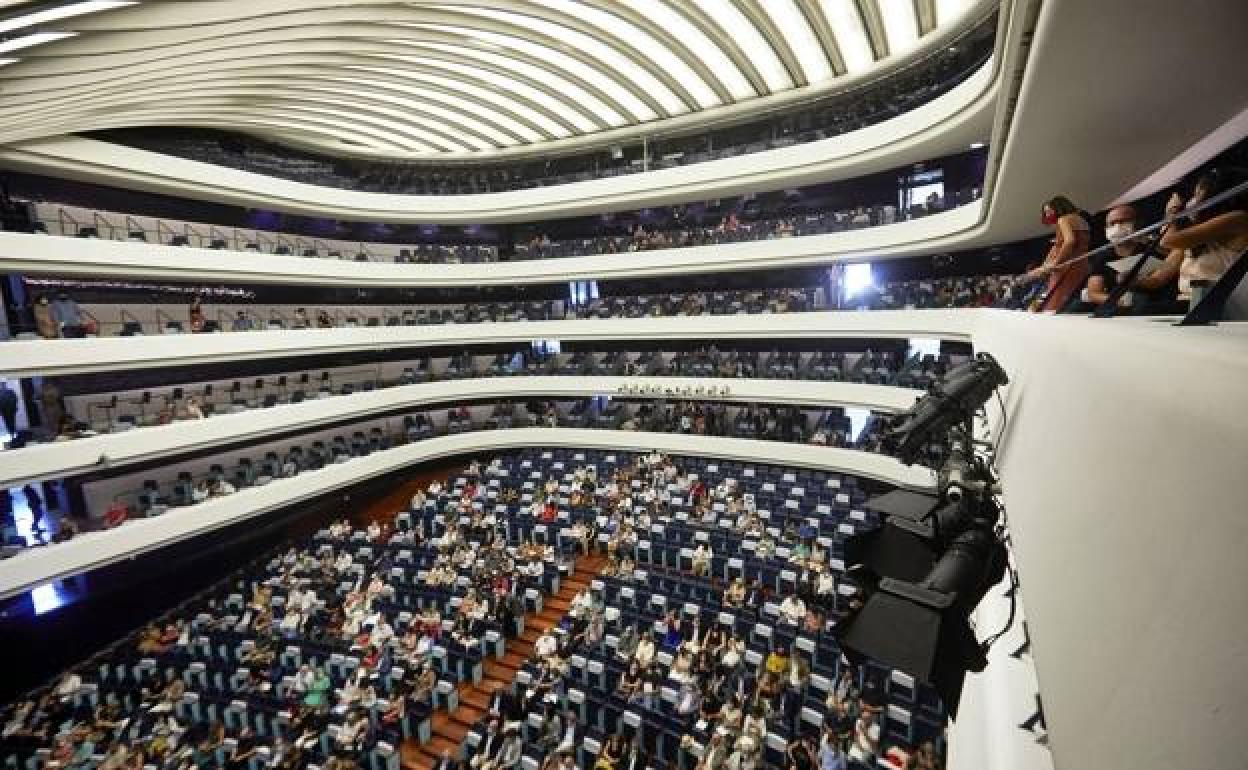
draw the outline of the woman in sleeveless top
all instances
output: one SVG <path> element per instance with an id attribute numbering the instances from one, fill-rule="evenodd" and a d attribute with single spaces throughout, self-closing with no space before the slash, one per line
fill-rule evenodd
<path id="1" fill-rule="evenodd" d="M 1042 208 L 1042 222 L 1055 227 L 1055 237 L 1052 246 L 1041 265 L 1027 273 L 1026 277 L 1034 281 L 1047 280 L 1047 287 L 1040 303 L 1030 309 L 1037 312 L 1056 312 L 1061 310 L 1067 303 L 1085 284 L 1089 271 L 1087 260 L 1082 258 L 1088 252 L 1090 240 L 1090 225 L 1077 208 L 1067 197 L 1059 195 L 1046 202 Z"/>
<path id="2" fill-rule="evenodd" d="M 1166 266 L 1160 269 L 1166 277 L 1177 276 L 1179 300 L 1188 300 L 1191 296 L 1191 284 L 1193 280 L 1217 281 L 1248 248 L 1248 206 L 1243 195 L 1237 195 L 1188 217 L 1179 218 L 1166 227 L 1161 238 L 1162 247 L 1171 249 Z M 1240 181 L 1227 172 L 1215 170 L 1200 177 L 1186 206 L 1193 207 L 1236 186 Z M 1173 216 L 1184 208 L 1183 198 L 1176 192 L 1171 196 L 1166 209 L 1168 216 Z"/>

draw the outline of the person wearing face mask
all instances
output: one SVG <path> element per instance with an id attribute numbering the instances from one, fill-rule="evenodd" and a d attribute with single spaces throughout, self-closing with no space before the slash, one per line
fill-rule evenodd
<path id="1" fill-rule="evenodd" d="M 1130 276 L 1138 260 L 1152 258 L 1165 259 L 1166 253 L 1159 253 L 1156 241 L 1146 236 L 1128 238 L 1138 227 L 1136 210 L 1130 204 L 1113 207 L 1106 215 L 1105 237 L 1113 245 L 1111 250 L 1093 257 L 1089 266 L 1091 271 L 1086 288 L 1086 300 L 1093 305 L 1100 305 L 1106 301 L 1119 283 Z M 1160 266 L 1142 267 L 1134 276 L 1131 284 L 1133 309 L 1142 313 L 1159 313 L 1172 311 L 1175 297 L 1174 277 L 1155 276 Z"/>
<path id="2" fill-rule="evenodd" d="M 1165 266 L 1153 274 L 1177 278 L 1178 299 L 1183 303 L 1191 299 L 1193 281 L 1216 282 L 1248 248 L 1248 202 L 1243 194 L 1238 194 L 1190 216 L 1177 219 L 1163 229 L 1161 246 L 1171 250 Z M 1194 207 L 1237 186 L 1242 180 L 1228 171 L 1213 170 L 1198 179 L 1186 208 Z M 1167 216 L 1174 216 L 1185 208 L 1182 197 L 1176 192 L 1167 204 Z"/>
<path id="3" fill-rule="evenodd" d="M 1043 299 L 1031 309 L 1040 312 L 1058 312 L 1065 308 L 1073 295 L 1077 294 L 1084 285 L 1088 274 L 1087 260 L 1081 258 L 1089 251 L 1090 237 L 1090 227 L 1087 219 L 1067 197 L 1058 195 L 1046 202 L 1042 208 L 1042 223 L 1054 227 L 1055 236 L 1051 248 L 1042 263 L 1025 274 L 1024 278 L 1031 281 L 1047 281 L 1046 292 L 1042 295 Z"/>

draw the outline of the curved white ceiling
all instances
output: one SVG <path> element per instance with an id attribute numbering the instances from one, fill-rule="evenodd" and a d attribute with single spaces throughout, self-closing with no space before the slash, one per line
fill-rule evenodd
<path id="1" fill-rule="evenodd" d="M 682 118 L 715 121 L 739 107 L 751 110 L 786 96 L 804 98 L 842 88 L 941 41 L 933 32 L 955 30 L 979 16 L 966 11 L 992 0 L 489 0 L 402 2 L 391 0 L 195 0 L 97 0 L 89 2 L 27 3 L 0 12 L 0 102 L 5 114 L 0 144 L 97 129 L 151 125 L 185 125 L 232 129 L 337 154 L 382 157 L 484 157 Z"/>

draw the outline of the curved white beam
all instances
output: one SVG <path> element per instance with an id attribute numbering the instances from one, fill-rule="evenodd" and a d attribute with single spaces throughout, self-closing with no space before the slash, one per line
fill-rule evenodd
<path id="1" fill-rule="evenodd" d="M 141 81 L 143 74 L 192 66 L 204 71 L 232 72 L 235 58 L 285 55 L 330 46 L 349 53 L 410 44 L 451 46 L 463 64 L 488 60 L 503 71 L 539 73 L 531 83 L 547 97 L 514 94 L 531 104 L 571 96 L 577 105 L 589 107 L 601 123 L 580 128 L 579 140 L 615 141 L 615 137 L 595 136 L 603 126 L 633 132 L 657 118 L 665 131 L 684 131 L 745 117 L 745 109 L 767 110 L 860 85 L 867 74 L 877 78 L 937 51 L 987 13 L 994 0 L 981 0 L 979 14 L 928 31 L 914 56 L 871 61 L 868 72 L 845 74 L 831 44 L 816 45 L 805 14 L 785 0 L 779 10 L 746 5 L 746 13 L 716 3 L 672 4 L 654 17 L 636 7 L 575 0 L 497 0 L 488 4 L 473 0 L 418 4 L 381 0 L 361 0 L 345 5 L 337 0 L 275 1 L 259 4 L 236 0 L 190 4 L 150 0 L 124 9 L 73 20 L 73 32 L 53 33 L 0 73 L 7 94 L 44 93 L 83 110 L 76 125 L 65 128 L 55 121 L 0 125 L 0 143 L 45 137 L 60 131 L 100 129 L 105 124 L 94 100 L 122 94 L 138 100 L 151 99 Z M 426 147 L 401 147 L 397 154 L 384 143 L 343 143 L 339 137 L 298 132 L 300 142 L 338 156 L 415 157 L 429 154 Z M 501 156 L 508 146 L 524 152 L 571 147 L 531 136 L 521 143 L 490 143 L 467 150 L 451 148 L 446 157 Z M 408 115 L 413 123 L 436 116 L 432 107 L 416 105 Z M 122 104 L 107 125 L 127 125 L 132 108 Z M 247 127 L 277 140 L 292 136 L 290 132 L 253 125 Z M 201 118 L 171 115 L 172 124 L 202 125 Z M 85 89 L 76 99 L 62 89 Z M 361 83 L 360 93 L 367 98 L 372 87 Z M 281 99 L 285 89 L 277 87 L 271 96 Z"/>
<path id="2" fill-rule="evenodd" d="M 668 377 L 562 376 L 533 376 L 451 380 L 394 387 L 243 412 L 107 434 L 72 441 L 35 445 L 5 454 L 5 462 L 0 468 L 0 486 L 12 487 L 42 479 L 59 478 L 106 468 L 113 468 L 291 431 L 316 429 L 333 422 L 367 418 L 378 413 L 402 409 L 416 409 L 482 399 L 518 399 L 534 397 L 553 399 L 583 398 L 604 395 L 648 401 L 651 397 L 620 394 L 623 386 L 642 386 L 691 391 L 689 395 L 670 396 L 685 401 L 711 400 L 734 403 L 761 403 L 818 407 L 849 406 L 887 412 L 902 411 L 910 407 L 922 392 L 900 387 L 839 382 Z"/>
<path id="3" fill-rule="evenodd" d="M 474 224 L 538 220 L 682 202 L 831 181 L 862 175 L 961 151 L 986 136 L 995 100 L 996 68 L 992 60 L 947 93 L 898 117 L 824 140 L 669 169 L 531 189 L 481 194 L 442 196 L 399 195 L 326 188 L 86 139 L 64 138 L 28 142 L 0 150 L 0 160 L 17 169 L 118 186 L 323 217 L 401 223 Z"/>
<path id="4" fill-rule="evenodd" d="M 891 339 L 934 338 L 968 341 L 980 316 L 994 311 L 965 309 L 899 311 L 833 312 L 595 320 L 532 321 L 425 326 L 371 327 L 47 340 L 16 340 L 0 342 L 0 374 L 12 377 L 47 376 L 284 357 L 340 354 L 355 351 L 442 347 L 554 339 L 571 341 L 700 340 L 735 339 Z"/>
<path id="5" fill-rule="evenodd" d="M 930 469 L 903 465 L 892 457 L 854 450 L 744 439 L 588 429 L 552 428 L 522 428 L 465 433 L 428 439 L 304 473 L 175 510 L 158 517 L 133 520 L 118 528 L 83 534 L 67 542 L 49 547 L 29 549 L 0 563 L 0 598 L 6 598 L 48 581 L 74 575 L 322 495 L 329 491 L 422 462 L 452 455 L 530 447 L 598 448 L 625 451 L 659 451 L 672 454 L 714 457 L 743 462 L 815 469 L 847 473 L 908 489 L 931 491 L 935 486 Z"/>

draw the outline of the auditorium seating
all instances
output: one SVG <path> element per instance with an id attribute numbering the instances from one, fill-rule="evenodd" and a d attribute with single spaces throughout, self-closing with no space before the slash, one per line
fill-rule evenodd
<path id="1" fill-rule="evenodd" d="M 593 643 L 573 644 L 579 620 L 566 616 L 561 633 L 564 665 L 556 685 L 533 697 L 539 670 L 532 662 L 519 670 L 509 692 L 522 704 L 526 768 L 544 758 L 537 738 L 545 699 L 579 716 L 578 766 L 589 767 L 613 732 L 638 737 L 655 770 L 691 768 L 710 738 L 706 723 L 674 711 L 680 683 L 668 677 L 658 689 L 657 708 L 648 711 L 615 694 L 627 662 L 619 653 L 627 628 L 655 629 L 666 640 L 677 617 L 680 639 L 715 627 L 744 643 L 740 662 L 721 683 L 723 693 L 755 691 L 771 650 L 785 646 L 806 659 L 810 673 L 796 707 L 767 719 L 762 758 L 773 767 L 794 733 L 818 730 L 833 717 L 831 699 L 850 699 L 881 715 L 880 757 L 890 746 L 943 745 L 945 711 L 933 692 L 906 675 L 869 661 L 855 667 L 841 656 L 832 631 L 858 593 L 841 560 L 844 538 L 879 523 L 864 503 L 873 490 L 851 475 L 693 457 L 672 458 L 679 473 L 664 475 L 667 502 L 645 530 L 632 535 L 608 504 L 625 490 L 642 491 L 653 477 L 654 457 L 612 451 L 538 448 L 506 453 L 419 494 L 388 528 L 353 529 L 339 521 L 304 541 L 283 545 L 78 666 L 47 690 L 31 694 L 31 706 L 7 711 L 0 755 L 7 767 L 46 767 L 56 751 L 80 752 L 80 767 L 95 767 L 127 740 L 107 727 L 94 739 L 72 727 L 129 718 L 130 750 L 146 749 L 149 763 L 174 751 L 170 743 L 196 747 L 196 766 L 222 767 L 247 746 L 262 748 L 242 766 L 260 770 L 276 751 L 293 752 L 305 763 L 326 761 L 331 754 L 354 756 L 372 770 L 398 769 L 401 741 L 428 741 L 434 711 L 457 709 L 457 682 L 479 682 L 486 657 L 503 657 L 506 640 L 522 632 L 525 613 L 539 611 L 588 548 L 611 555 L 611 565 L 633 562 L 630 571 L 611 569 L 592 583 L 592 606 L 606 619 L 605 634 Z M 813 619 L 796 627 L 782 619 L 779 598 L 806 594 Z M 774 599 L 752 605 L 727 600 L 722 586 L 740 578 Z M 763 523 L 762 538 L 742 532 L 728 510 L 747 498 Z M 691 573 L 691 549 L 705 542 L 714 554 L 706 574 Z M 358 743 L 343 740 L 349 714 L 363 714 L 367 725 Z M 554 486 L 555 519 L 537 518 L 534 504 Z M 482 740 L 484 720 L 468 733 L 460 752 L 470 757 Z M 833 582 L 814 595 L 801 587 L 826 570 Z M 305 704 L 307 693 L 328 686 L 325 708 Z M 656 659 L 666 677 L 676 649 L 662 646 Z M 695 484 L 704 485 L 714 501 L 704 516 Z M 426 664 L 435 685 L 420 689 Z M 346 609 L 347 624 L 337 627 L 336 608 Z M 41 721 L 61 728 L 40 732 Z M 318 668 L 330 681 L 317 683 Z M 484 600 L 495 610 L 475 609 Z"/>
<path id="2" fill-rule="evenodd" d="M 119 504 L 126 506 L 132 516 L 146 517 L 165 514 L 170 510 L 286 478 L 431 437 L 472 431 L 537 426 L 634 430 L 726 436 L 878 451 L 882 421 L 869 416 L 858 432 L 843 408 L 811 409 L 760 404 L 737 405 L 615 400 L 603 407 L 596 399 L 540 400 L 534 413 L 532 400 L 502 400 L 472 407 L 432 408 L 398 417 L 376 419 L 322 432 L 302 440 L 273 442 L 257 448 L 236 450 L 227 457 L 212 457 L 140 474 L 108 482 L 108 500 L 100 500 L 92 515 L 102 516 L 106 507 Z M 936 468 L 940 462 L 939 448 L 933 446 L 923 460 Z M 98 494 L 87 491 L 90 499 L 98 498 Z"/>
<path id="3" fill-rule="evenodd" d="M 1012 276 L 982 276 L 888 284 L 847 299 L 830 297 L 824 288 L 801 287 L 706 291 L 687 291 L 639 295 L 606 295 L 580 301 L 547 299 L 410 305 L 276 304 L 208 299 L 203 304 L 203 332 L 264 331 L 328 328 L 368 328 L 541 320 L 634 318 L 785 313 L 845 309 L 909 309 L 969 307 L 1023 308 L 1036 292 L 1035 286 L 1018 283 Z M 189 316 L 189 298 L 185 303 L 128 301 L 121 294 L 117 300 L 76 303 L 80 321 L 66 326 L 61 336 L 134 336 L 193 332 Z M 19 339 L 35 338 L 37 329 L 28 322 L 15 324 L 12 334 Z"/>
<path id="4" fill-rule="evenodd" d="M 841 656 L 831 630 L 848 611 L 858 591 L 845 571 L 841 548 L 845 537 L 878 525 L 875 514 L 862 508 L 867 495 L 855 478 L 843 475 L 685 457 L 676 459 L 682 476 L 665 486 L 673 497 L 645 531 L 637 532 L 635 545 L 615 544 L 613 555 L 631 559 L 635 567 L 624 574 L 606 574 L 591 584 L 595 610 L 606 619 L 605 636 L 595 644 L 569 642 L 586 623 L 568 615 L 559 626 L 564 672 L 554 688 L 533 689 L 541 674 L 536 660 L 518 672 L 510 694 L 522 703 L 526 763 L 540 764 L 545 755 L 536 738 L 546 720 L 545 705 L 552 699 L 577 715 L 579 743 L 575 749 L 579 767 L 590 767 L 609 736 L 617 732 L 639 739 L 653 767 L 692 767 L 704 751 L 711 732 L 704 720 L 675 712 L 681 683 L 667 673 L 676 649 L 663 645 L 656 659 L 667 678 L 657 685 L 657 708 L 647 708 L 618 695 L 617 686 L 629 663 L 620 652 L 621 638 L 631 626 L 664 637 L 673 612 L 695 636 L 715 626 L 746 643 L 742 663 L 721 685 L 723 692 L 752 692 L 762 673 L 760 665 L 776 647 L 804 654 L 810 667 L 809 684 L 797 709 L 769 720 L 762 756 L 767 766 L 784 767 L 783 752 L 796 732 L 819 731 L 831 715 L 827 703 L 846 677 L 868 705 L 881 713 L 881 759 L 892 745 L 909 750 L 925 741 L 943 745 L 944 710 L 934 692 L 905 674 L 869 661 L 857 667 Z M 559 479 L 561 496 L 575 483 L 574 469 L 596 468 L 599 489 L 594 498 L 600 551 L 613 549 L 602 484 L 621 459 L 618 452 L 562 450 L 528 450 L 497 459 L 485 471 L 486 477 L 504 486 L 524 478 L 526 491 L 550 478 Z M 826 565 L 836 585 L 814 604 L 820 625 L 796 627 L 780 619 L 779 598 L 795 594 L 811 571 L 790 546 L 814 540 L 827 549 Z M 751 495 L 766 526 L 766 536 L 784 544 L 764 553 L 758 537 L 743 536 L 722 502 L 715 502 L 709 521 L 697 515 L 692 501 L 681 496 L 691 478 L 714 490 L 730 483 L 742 496 Z M 746 606 L 724 601 L 724 585 L 738 579 L 763 587 L 776 600 Z M 693 547 L 706 543 L 714 554 L 707 575 L 691 573 Z M 484 738 L 486 717 L 466 738 L 460 752 L 470 758 Z M 635 492 L 647 483 L 644 469 L 631 484 Z M 449 492 L 451 499 L 466 479 L 459 479 Z M 538 526 L 530 525 L 529 536 L 538 537 Z M 569 530 L 559 529 L 561 545 Z M 519 527 L 527 527 L 520 509 Z"/>
<path id="5" fill-rule="evenodd" d="M 113 373 L 105 382 L 95 375 L 64 392 L 64 405 L 72 423 L 55 438 L 68 439 L 137 429 L 195 417 L 191 408 L 208 417 L 415 384 L 466 378 L 519 376 L 656 376 L 754 378 L 853 382 L 924 389 L 963 356 L 951 354 L 916 354 L 906 357 L 893 352 L 851 351 L 742 351 L 714 348 L 685 352 L 545 353 L 522 347 L 511 354 L 436 356 L 386 362 L 370 366 L 341 367 L 310 371 L 282 371 L 235 379 L 211 379 L 164 385 L 127 385 L 127 372 Z M 47 431 L 33 431 L 25 446 L 54 437 Z M 144 382 L 145 373 L 130 375 Z M 85 393 L 76 391 L 84 386 L 93 388 Z"/>
<path id="6" fill-rule="evenodd" d="M 309 768 L 342 750 L 338 739 L 347 711 L 365 713 L 368 727 L 354 754 L 372 770 L 397 770 L 402 740 L 429 741 L 432 711 L 456 708 L 459 681 L 480 681 L 483 657 L 502 655 L 504 639 L 522 631 L 527 597 L 540 607 L 540 596 L 558 591 L 560 578 L 575 568 L 575 551 L 528 558 L 516 552 L 521 538 L 505 521 L 499 529 L 462 527 L 458 540 L 466 549 L 498 547 L 499 565 L 483 576 L 481 562 L 466 565 L 447 561 L 432 529 L 444 519 L 440 513 L 414 533 L 410 514 L 402 514 L 397 528 L 350 529 L 338 522 L 304 542 L 280 548 L 78 666 L 69 692 L 37 693 L 39 708 L 17 718 L 0 742 L 4 767 L 44 768 L 59 745 L 69 743 L 84 757 L 75 767 L 96 767 L 115 746 L 59 728 L 129 718 L 130 729 L 116 729 L 117 744 L 131 742 L 130 751 L 148 750 L 149 761 L 173 753 L 178 737 L 184 745 L 209 744 L 203 756 L 197 750 L 194 766 L 266 768 L 273 752 L 297 753 Z M 325 708 L 307 705 L 299 678 L 304 665 L 326 672 L 330 687 Z M 230 764 L 245 728 L 263 750 L 243 765 Z M 458 612 L 470 601 L 492 601 L 498 611 L 471 617 Z M 419 679 L 425 665 L 436 673 L 436 686 L 422 699 Z M 445 584 L 431 586 L 426 578 L 433 567 L 453 570 Z M 334 613 L 344 608 L 359 630 L 337 627 Z M 36 714 L 52 718 L 55 729 L 41 735 Z M 370 690 L 359 699 L 347 699 L 353 681 Z M 489 591 L 502 578 L 509 589 L 496 597 Z M 222 723 L 229 737 L 222 740 L 211 728 Z M 437 622 L 432 628 L 424 624 L 430 611 Z M 392 635 L 379 640 L 378 633 L 388 626 Z M 365 610 L 350 610 L 358 600 Z"/>

